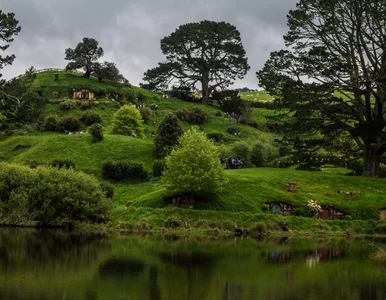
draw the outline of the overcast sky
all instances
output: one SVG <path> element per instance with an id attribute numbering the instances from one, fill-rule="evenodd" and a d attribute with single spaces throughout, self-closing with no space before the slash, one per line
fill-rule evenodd
<path id="1" fill-rule="evenodd" d="M 203 20 L 224 21 L 231 23 L 239 30 L 251 69 L 243 80 L 236 81 L 232 87 L 242 87 L 257 88 L 258 84 L 255 74 L 263 65 L 268 58 L 271 51 L 278 50 L 284 46 L 282 36 L 287 32 L 286 17 L 289 10 L 294 8 L 297 0 L 0 0 L 0 9 L 6 12 L 14 12 L 22 28 L 20 33 L 12 44 L 8 52 L 17 55 L 13 65 L 5 67 L 1 72 L 6 80 L 23 73 L 31 65 L 38 69 L 47 68 L 64 68 L 67 62 L 64 58 L 64 50 L 69 47 L 74 48 L 83 37 L 91 37 L 97 39 L 105 52 L 103 60 L 115 62 L 122 73 L 132 84 L 137 85 L 142 81 L 143 74 L 147 69 L 155 67 L 164 57 L 160 49 L 160 40 L 174 31 L 179 25 Z"/>

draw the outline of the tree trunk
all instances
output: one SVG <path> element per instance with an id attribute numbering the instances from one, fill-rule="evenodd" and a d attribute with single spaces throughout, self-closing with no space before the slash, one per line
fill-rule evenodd
<path id="1" fill-rule="evenodd" d="M 209 79 L 205 76 L 203 76 L 202 83 L 202 102 L 203 104 L 207 104 L 209 96 Z"/>
<path id="2" fill-rule="evenodd" d="M 86 71 L 83 76 L 83 77 L 88 78 L 90 78 L 91 72 L 90 70 L 86 70 Z"/>
<path id="3" fill-rule="evenodd" d="M 375 177 L 379 177 L 380 173 L 380 166 L 381 158 L 383 153 L 379 153 L 379 152 L 375 144 L 371 143 L 368 143 L 365 145 L 364 158 L 363 176 Z"/>

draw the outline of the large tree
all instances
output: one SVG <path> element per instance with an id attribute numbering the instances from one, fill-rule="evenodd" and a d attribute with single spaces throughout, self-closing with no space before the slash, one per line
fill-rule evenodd
<path id="1" fill-rule="evenodd" d="M 380 160 L 386 149 L 385 114 L 386 84 L 386 2 L 377 0 L 300 0 L 295 9 L 289 12 L 288 19 L 289 32 L 283 37 L 287 49 L 271 53 L 270 58 L 257 74 L 261 85 L 293 111 L 293 115 L 289 120 L 292 125 L 293 133 L 312 134 L 314 138 L 320 136 L 319 144 L 328 142 L 346 133 L 350 134 L 352 138 L 363 151 L 364 163 L 363 175 L 378 176 L 380 171 Z"/>
<path id="2" fill-rule="evenodd" d="M 93 69 L 93 74 L 97 77 L 99 81 L 102 81 L 103 79 L 121 83 L 128 83 L 128 81 L 120 72 L 116 66 L 116 64 L 112 62 L 108 62 L 106 61 L 103 63 L 95 63 Z"/>
<path id="3" fill-rule="evenodd" d="M 0 9 L 0 51 L 4 51 L 9 48 L 11 42 L 13 42 L 13 37 L 20 32 L 21 28 L 18 24 L 18 20 L 15 19 L 14 13 L 5 13 Z M 0 70 L 6 65 L 11 65 L 15 58 L 15 55 L 13 54 L 4 56 L 0 55 Z M 0 72 L 0 78 L 2 75 Z"/>
<path id="4" fill-rule="evenodd" d="M 168 87 L 172 84 L 178 84 L 194 88 L 196 84 L 201 83 L 202 89 L 202 96 L 203 102 L 206 102 L 211 92 L 218 88 L 226 88 L 237 78 L 242 79 L 250 68 L 247 62 L 246 54 L 240 39 L 240 34 L 236 27 L 226 22 L 217 22 L 205 20 L 200 22 L 181 25 L 176 31 L 165 37 L 161 41 L 161 50 L 166 56 L 166 61 L 161 63 L 156 67 L 145 72 L 144 80 L 149 82 L 149 86 L 160 88 Z"/>
<path id="5" fill-rule="evenodd" d="M 3 51 L 7 50 L 9 48 L 10 44 L 14 39 L 12 38 L 20 32 L 21 28 L 18 24 L 18 20 L 15 19 L 14 13 L 5 13 L 0 9 L 0 50 Z M 6 91 L 4 86 L 5 82 L 4 80 L 0 80 L 0 110 L 3 110 L 3 117 L 5 118 L 7 114 L 4 112 L 7 106 L 11 105 L 20 106 L 20 100 L 13 95 L 11 95 Z M 15 58 L 15 54 L 4 56 L 0 55 L 0 70 L 7 65 L 11 65 Z M 2 75 L 0 72 L 0 79 Z"/>
<path id="6" fill-rule="evenodd" d="M 95 39 L 86 37 L 73 49 L 69 48 L 65 50 L 65 59 L 70 61 L 65 68 L 68 70 L 75 70 L 83 68 L 85 72 L 83 77 L 89 78 L 91 74 L 95 68 L 95 64 L 100 57 L 103 56 L 104 52 L 102 48 L 98 46 L 100 44 Z"/>

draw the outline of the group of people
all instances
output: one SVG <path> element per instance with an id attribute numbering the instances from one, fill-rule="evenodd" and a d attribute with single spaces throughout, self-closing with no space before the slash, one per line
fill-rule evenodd
<path id="1" fill-rule="evenodd" d="M 242 168 L 244 167 L 244 163 L 242 159 L 238 158 L 223 158 L 225 159 L 221 159 L 221 163 L 226 165 L 226 169 L 233 169 Z"/>
<path id="2" fill-rule="evenodd" d="M 237 123 L 238 122 L 240 118 L 240 116 L 233 112 L 230 114 L 226 112 L 225 114 L 224 112 L 224 121 L 225 123 L 229 122 L 230 119 L 235 119 Z M 216 112 L 216 116 L 220 116 L 222 115 L 218 112 Z"/>

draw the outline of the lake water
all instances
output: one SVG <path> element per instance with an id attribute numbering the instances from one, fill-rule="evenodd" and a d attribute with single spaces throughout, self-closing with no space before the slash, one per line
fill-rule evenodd
<path id="1" fill-rule="evenodd" d="M 225 239 L 167 238 L 152 236 L 113 236 L 81 235 L 58 230 L 46 230 L 7 228 L 0 228 L 0 299 L 35 299 L 44 300 L 95 299 L 192 300 L 297 299 L 341 299 L 354 300 L 386 299 L 386 270 L 373 264 L 367 257 L 379 247 L 386 248 L 386 241 L 371 239 L 264 239 L 258 240 L 250 238 Z"/>

